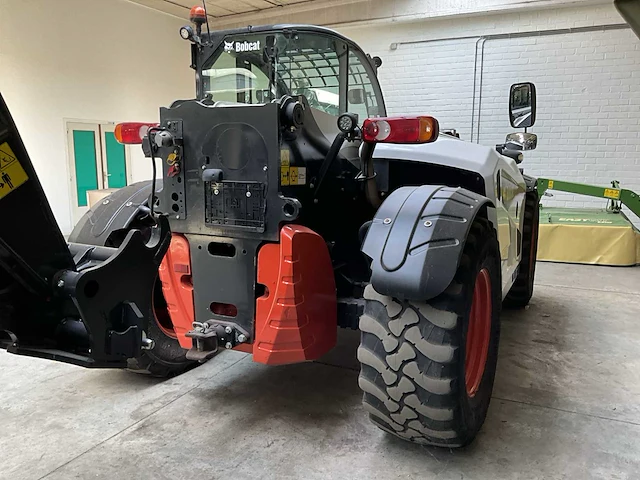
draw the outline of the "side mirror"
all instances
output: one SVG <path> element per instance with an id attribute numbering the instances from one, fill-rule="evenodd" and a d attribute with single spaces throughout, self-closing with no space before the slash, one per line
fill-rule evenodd
<path id="1" fill-rule="evenodd" d="M 365 93 L 363 88 L 355 88 L 348 91 L 348 103 L 354 105 L 360 105 L 365 103 Z"/>
<path id="2" fill-rule="evenodd" d="M 536 117 L 536 89 L 533 83 L 527 82 L 512 85 L 510 90 L 509 107 L 510 123 L 513 128 L 528 128 L 534 125 Z"/>
<path id="3" fill-rule="evenodd" d="M 531 133 L 521 132 L 507 134 L 505 146 L 507 150 L 514 150 L 519 151 L 532 150 L 537 147 L 537 135 Z"/>

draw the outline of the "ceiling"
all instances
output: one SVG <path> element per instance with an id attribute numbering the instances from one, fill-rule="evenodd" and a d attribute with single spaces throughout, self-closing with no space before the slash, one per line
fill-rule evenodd
<path id="1" fill-rule="evenodd" d="M 206 2 L 207 14 L 214 19 L 221 19 L 227 17 L 231 17 L 235 15 L 257 13 L 262 12 L 271 14 L 282 8 L 300 4 L 306 4 L 311 3 L 315 0 L 213 0 Z M 190 8 L 196 5 L 202 5 L 202 0 L 129 0 L 129 1 L 152 8 L 183 19 L 188 19 Z"/>

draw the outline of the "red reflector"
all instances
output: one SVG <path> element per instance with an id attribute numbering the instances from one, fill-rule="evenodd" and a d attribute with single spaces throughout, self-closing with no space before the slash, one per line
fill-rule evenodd
<path id="1" fill-rule="evenodd" d="M 421 116 L 417 117 L 392 117 L 374 118 L 366 119 L 363 124 L 362 131 L 363 140 L 372 143 L 428 143 L 434 141 L 438 137 L 439 131 L 439 126 L 438 122 L 435 118 L 428 116 Z"/>
<path id="2" fill-rule="evenodd" d="M 159 126 L 155 123 L 128 122 L 117 124 L 114 131 L 114 135 L 117 141 L 122 144 L 141 144 L 144 137 L 150 128 Z"/>

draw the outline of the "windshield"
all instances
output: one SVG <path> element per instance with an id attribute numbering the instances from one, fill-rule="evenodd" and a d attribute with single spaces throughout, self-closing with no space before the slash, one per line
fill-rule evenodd
<path id="1" fill-rule="evenodd" d="M 249 34 L 227 37 L 215 53 L 203 65 L 201 76 L 203 96 L 211 101 L 256 104 L 267 103 L 284 95 L 305 96 L 310 106 L 332 115 L 338 115 L 347 111 L 366 117 L 385 115 L 377 81 L 367 58 L 359 51 L 350 47 L 338 37 L 317 33 L 306 32 L 292 33 L 277 33 Z"/>

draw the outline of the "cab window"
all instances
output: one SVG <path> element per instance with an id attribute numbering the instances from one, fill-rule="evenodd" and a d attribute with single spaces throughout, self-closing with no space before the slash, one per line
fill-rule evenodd
<path id="1" fill-rule="evenodd" d="M 358 114 L 359 118 L 361 119 L 383 115 L 378 104 L 378 98 L 375 91 L 370 77 L 362 61 L 368 62 L 367 58 L 362 58 L 362 54 L 357 54 L 351 49 L 349 55 L 348 67 L 349 75 L 348 74 L 347 111 Z"/>

